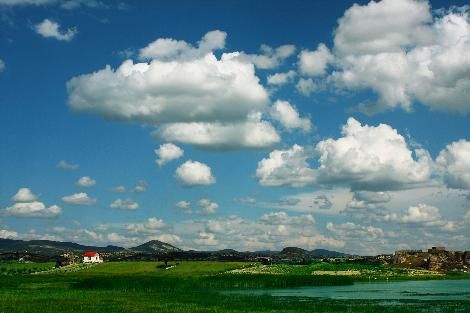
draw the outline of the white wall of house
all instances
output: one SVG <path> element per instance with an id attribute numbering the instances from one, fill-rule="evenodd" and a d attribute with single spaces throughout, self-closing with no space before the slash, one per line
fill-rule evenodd
<path id="1" fill-rule="evenodd" d="M 85 256 L 84 257 L 83 262 L 86 263 L 102 263 L 103 261 L 104 260 L 100 258 L 99 255 L 96 255 L 91 257 Z"/>

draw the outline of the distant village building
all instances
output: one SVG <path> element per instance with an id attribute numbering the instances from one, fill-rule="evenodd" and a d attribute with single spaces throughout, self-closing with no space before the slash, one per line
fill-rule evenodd
<path id="1" fill-rule="evenodd" d="M 441 252 L 446 251 L 445 247 L 433 247 L 430 249 L 428 249 L 428 253 L 437 253 Z"/>
<path id="2" fill-rule="evenodd" d="M 270 257 L 258 257 L 257 260 L 262 263 L 260 264 L 267 265 L 271 265 L 272 263 L 272 258 Z"/>
<path id="3" fill-rule="evenodd" d="M 78 256 L 77 256 L 72 253 L 64 253 L 62 254 L 56 258 L 56 264 L 55 266 L 56 268 L 72 264 L 78 261 Z"/>
<path id="4" fill-rule="evenodd" d="M 95 252 L 85 252 L 83 256 L 83 263 L 103 263 L 103 258 L 99 253 Z"/>

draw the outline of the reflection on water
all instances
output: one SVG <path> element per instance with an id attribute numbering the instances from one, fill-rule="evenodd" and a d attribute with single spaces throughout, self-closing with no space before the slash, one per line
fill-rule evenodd
<path id="1" fill-rule="evenodd" d="M 262 289 L 237 291 L 237 292 L 253 294 L 266 294 L 274 296 L 285 296 L 308 297 L 338 299 L 345 299 L 398 300 L 470 300 L 470 280 L 424 280 L 420 281 L 405 281 L 383 282 L 359 283 L 348 286 L 299 287 L 280 289 Z"/>

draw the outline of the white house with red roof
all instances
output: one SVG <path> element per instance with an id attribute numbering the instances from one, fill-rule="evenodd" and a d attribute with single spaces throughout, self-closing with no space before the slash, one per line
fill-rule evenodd
<path id="1" fill-rule="evenodd" d="M 83 256 L 83 263 L 103 263 L 103 258 L 99 253 L 95 252 L 85 252 Z"/>

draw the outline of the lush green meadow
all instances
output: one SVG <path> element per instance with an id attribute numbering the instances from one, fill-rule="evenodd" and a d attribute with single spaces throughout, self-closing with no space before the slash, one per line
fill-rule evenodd
<path id="1" fill-rule="evenodd" d="M 0 277 L 3 275 L 10 275 L 29 274 L 37 272 L 40 272 L 54 268 L 55 263 L 53 262 L 36 263 L 30 262 L 0 262 Z"/>
<path id="2" fill-rule="evenodd" d="M 158 312 L 385 312 L 468 312 L 470 301 L 427 301 L 390 304 L 379 301 L 284 298 L 261 295 L 226 294 L 221 291 L 239 288 L 261 288 L 318 285 L 338 285 L 351 284 L 360 278 L 355 275 L 348 276 L 340 275 L 344 271 L 371 271 L 375 268 L 375 273 L 386 273 L 395 270 L 376 266 L 359 267 L 355 265 L 351 268 L 346 265 L 333 265 L 321 263 L 304 266 L 284 265 L 263 266 L 256 264 L 225 262 L 182 262 L 178 264 L 172 263 L 167 270 L 162 263 L 152 262 L 117 262 L 100 264 L 89 267 L 72 266 L 59 270 L 32 274 L 22 271 L 15 274 L 0 276 L 0 312 Z M 336 271 L 336 275 L 311 275 L 317 271 Z M 1 264 L 0 266 L 20 267 L 21 264 Z"/>

